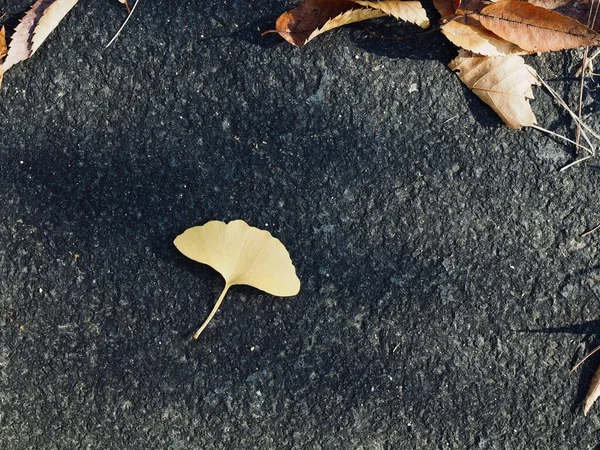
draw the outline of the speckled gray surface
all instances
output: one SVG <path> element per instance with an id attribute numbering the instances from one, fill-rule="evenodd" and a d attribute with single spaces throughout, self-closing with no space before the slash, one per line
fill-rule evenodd
<path id="1" fill-rule="evenodd" d="M 560 174 L 557 169 L 571 160 L 570 149 L 536 131 L 510 131 L 445 68 L 456 50 L 437 33 L 401 42 L 371 38 L 359 26 L 329 33 L 303 49 L 293 48 L 275 36 L 259 36 L 292 1 L 179 1 L 145 1 L 114 47 L 102 49 L 124 17 L 120 4 L 82 1 L 34 58 L 8 72 L 1 90 L 0 199 L 0 439 L 5 449 L 265 449 L 270 448 L 349 449 L 588 449 L 600 442 L 599 407 L 584 419 L 580 403 L 597 358 L 580 373 L 568 375 L 572 363 L 594 345 L 599 313 L 598 235 L 578 237 L 600 221 L 598 159 Z M 223 284 L 218 274 L 187 260 L 174 249 L 171 240 L 185 228 L 212 219 L 229 220 L 238 218 L 271 231 L 287 245 L 303 283 L 299 297 L 279 300 L 246 287 L 233 288 L 215 320 L 196 343 L 190 333 L 204 320 Z M 578 52 L 530 58 L 530 62 L 566 97 L 573 101 L 578 86 L 567 78 L 578 62 Z M 568 134 L 571 124 L 540 88 L 533 106 L 543 126 Z M 597 113 L 600 91 L 597 79 L 587 83 L 586 113 Z M 0 1 L 1 10 L 14 13 L 29 3 Z M 391 34 L 419 32 L 401 25 L 383 30 Z"/>

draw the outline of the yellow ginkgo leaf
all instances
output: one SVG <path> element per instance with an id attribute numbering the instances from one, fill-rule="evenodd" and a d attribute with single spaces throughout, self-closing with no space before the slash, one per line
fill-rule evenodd
<path id="1" fill-rule="evenodd" d="M 195 340 L 202 333 L 219 308 L 229 288 L 234 285 L 249 285 L 270 294 L 283 297 L 296 295 L 300 288 L 300 281 L 296 275 L 295 268 L 284 245 L 267 231 L 252 227 L 240 219 L 231 222 L 211 221 L 202 226 L 193 227 L 186 230 L 173 241 L 179 251 L 189 258 L 210 266 L 221 274 L 225 280 L 225 286 L 209 316 L 194 335 Z"/>

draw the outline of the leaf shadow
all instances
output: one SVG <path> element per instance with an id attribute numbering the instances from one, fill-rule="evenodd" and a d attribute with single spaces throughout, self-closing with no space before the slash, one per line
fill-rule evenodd
<path id="1" fill-rule="evenodd" d="M 332 32 L 345 32 L 349 34 L 349 38 L 352 43 L 367 53 L 392 59 L 429 60 L 440 61 L 444 66 L 442 70 L 450 71 L 447 66 L 450 61 L 457 55 L 457 48 L 443 36 L 437 27 L 440 17 L 436 10 L 430 5 L 424 5 L 427 11 L 428 17 L 432 18 L 431 25 L 426 31 L 412 24 L 400 22 L 389 18 L 377 19 L 341 27 Z M 237 38 L 262 48 L 268 49 L 283 45 L 289 45 L 276 33 L 262 35 L 260 30 L 264 31 L 273 29 L 277 16 L 269 14 L 259 18 L 249 24 L 237 33 Z M 457 82 L 463 90 L 467 107 L 480 125 L 486 127 L 494 127 L 503 125 L 501 119 L 491 111 L 488 106 L 459 81 Z"/>
<path id="2" fill-rule="evenodd" d="M 569 364 L 571 368 L 575 367 L 586 355 L 600 345 L 600 335 L 597 334 L 600 327 L 600 320 L 592 320 L 573 325 L 570 325 L 537 329 L 516 329 L 515 332 L 534 334 L 565 334 L 584 335 L 580 342 L 580 346 L 574 353 Z M 594 373 L 600 364 L 600 352 L 597 352 L 586 360 L 578 370 L 580 375 L 575 396 L 570 409 L 572 414 L 578 414 L 582 409 L 589 386 Z M 587 337 L 591 335 L 596 335 L 591 340 Z M 586 351 L 581 351 L 582 346 L 586 348 Z"/>
<path id="3" fill-rule="evenodd" d="M 276 33 L 272 33 L 262 34 L 273 29 L 276 19 L 277 18 L 270 14 L 259 17 L 252 21 L 235 33 L 236 38 L 264 49 L 270 49 L 286 42 Z"/>

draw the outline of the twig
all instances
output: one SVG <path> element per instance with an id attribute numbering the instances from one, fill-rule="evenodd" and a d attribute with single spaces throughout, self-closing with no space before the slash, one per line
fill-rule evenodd
<path id="1" fill-rule="evenodd" d="M 587 160 L 591 158 L 592 158 L 591 154 L 590 156 L 587 156 L 574 161 L 572 163 L 568 164 L 560 169 L 559 172 L 563 172 L 574 166 Z"/>
<path id="2" fill-rule="evenodd" d="M 552 95 L 559 104 L 561 106 L 565 109 L 576 123 L 581 123 L 582 129 L 582 134 L 588 143 L 591 148 L 595 148 L 594 147 L 586 136 L 583 131 L 584 130 L 591 134 L 591 135 L 597 139 L 600 139 L 600 135 L 588 126 L 575 114 L 555 91 L 538 75 L 538 79 L 543 85 Z M 596 154 L 593 151 L 592 154 Z"/>
<path id="3" fill-rule="evenodd" d="M 581 73 L 577 115 L 580 121 L 581 121 L 582 115 L 583 98 L 585 83 L 585 70 L 582 70 Z M 593 6 L 593 0 L 592 1 L 592 5 L 589 12 L 587 25 L 590 29 L 594 29 L 595 22 L 597 17 L 600 6 L 600 1 L 598 1 L 596 5 L 596 10 L 593 14 L 594 9 Z M 586 46 L 584 50 L 582 62 L 582 67 L 588 67 L 588 62 L 589 46 Z M 578 121 L 576 129 L 576 135 L 575 140 L 578 146 L 580 141 L 581 129 L 581 122 Z"/>
<path id="4" fill-rule="evenodd" d="M 576 142 L 564 136 L 552 131 L 537 125 L 531 125 L 531 128 L 537 129 L 537 130 L 548 134 L 554 137 L 556 137 L 561 139 L 569 143 L 574 144 Z M 586 150 L 592 154 L 586 157 L 584 158 L 587 159 L 595 155 L 594 151 L 591 149 L 587 147 L 583 146 L 580 145 L 580 147 Z"/>
<path id="5" fill-rule="evenodd" d="M 571 369 L 570 373 L 572 373 L 578 369 L 587 359 L 599 350 L 600 350 L 600 346 L 598 346 L 584 357 L 580 362 Z"/>
<path id="6" fill-rule="evenodd" d="M 581 235 L 580 237 L 585 237 L 593 233 L 599 229 L 600 229 L 600 224 L 597 225 L 597 226 L 586 232 Z"/>
<path id="7" fill-rule="evenodd" d="M 126 19 L 122 25 L 113 37 L 110 42 L 106 45 L 105 49 L 111 46 L 118 37 L 125 27 L 128 22 L 132 16 L 133 13 L 140 2 L 142 0 L 136 0 L 135 4 L 134 5 L 131 9 L 131 10 Z"/>

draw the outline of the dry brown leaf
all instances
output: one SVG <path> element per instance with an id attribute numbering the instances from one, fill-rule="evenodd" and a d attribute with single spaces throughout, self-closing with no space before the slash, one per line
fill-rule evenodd
<path id="1" fill-rule="evenodd" d="M 528 0 L 528 3 L 545 8 L 546 9 L 553 10 L 565 16 L 572 18 L 585 25 L 593 29 L 597 32 L 600 32 L 600 15 L 598 15 L 594 22 L 594 16 L 597 12 L 598 4 L 597 0 Z M 587 23 L 591 20 L 594 23 Z"/>
<path id="2" fill-rule="evenodd" d="M 284 245 L 267 231 L 250 226 L 240 219 L 227 223 L 216 221 L 211 221 L 202 226 L 197 226 L 186 230 L 175 239 L 174 243 L 178 250 L 191 259 L 210 266 L 221 274 L 225 280 L 225 286 L 213 309 L 203 324 L 194 335 L 195 340 L 205 328 L 219 308 L 229 288 L 234 285 L 248 285 L 277 296 L 294 296 L 299 292 L 300 282 L 296 274 L 294 266 Z"/>
<path id="3" fill-rule="evenodd" d="M 24 17 L 13 33 L 12 38 L 7 54 L 6 59 L 1 66 L 4 73 L 14 65 L 32 56 L 45 40 L 77 2 L 79 0 L 37 0 Z"/>
<path id="4" fill-rule="evenodd" d="M 355 0 L 356 3 L 364 7 L 382 11 L 388 15 L 417 25 L 423 28 L 427 28 L 430 23 L 425 10 L 419 1 L 395 1 L 391 0 L 377 1 Z"/>
<path id="5" fill-rule="evenodd" d="M 30 56 L 34 54 L 51 33 L 79 0 L 56 0 L 46 8 L 34 29 L 31 41 L 31 54 Z"/>
<path id="6" fill-rule="evenodd" d="M 441 28 L 442 33 L 453 43 L 459 47 L 477 54 L 488 56 L 497 56 L 511 54 L 524 54 L 529 53 L 517 46 L 504 40 L 482 26 L 478 20 L 471 16 L 461 16 L 442 25 Z"/>
<path id="7" fill-rule="evenodd" d="M 457 72 L 460 78 L 470 89 L 496 112 L 509 127 L 519 129 L 525 126 L 531 126 L 537 123 L 528 101 L 534 98 L 531 86 L 538 83 L 534 69 L 527 65 L 520 56 L 512 55 L 493 57 L 475 55 L 460 49 L 459 56 L 449 64 L 450 69 Z"/>
<path id="8" fill-rule="evenodd" d="M 586 396 L 584 408 L 584 415 L 588 415 L 587 414 L 594 403 L 600 396 L 600 367 L 598 367 L 595 372 L 593 376 Z"/>
<path id="9" fill-rule="evenodd" d="M 562 50 L 600 44 L 600 34 L 583 25 L 575 20 L 552 11 L 518 0 L 501 0 L 482 9 L 478 17 L 482 25 L 493 33 L 525 50 L 532 52 L 541 52 Z"/>
<path id="10" fill-rule="evenodd" d="M 278 33 L 286 40 L 292 44 L 299 46 L 304 45 L 315 30 L 322 27 L 331 19 L 338 16 L 347 11 L 356 8 L 356 4 L 350 0 L 304 0 L 299 6 L 282 14 L 277 20 L 275 28 Z"/>
<path id="11" fill-rule="evenodd" d="M 328 21 L 321 27 L 314 30 L 304 43 L 304 44 L 310 41 L 316 37 L 326 32 L 339 27 L 353 23 L 376 18 L 384 17 L 387 15 L 381 11 L 367 8 L 361 8 L 357 9 L 354 9 L 347 11 Z"/>

